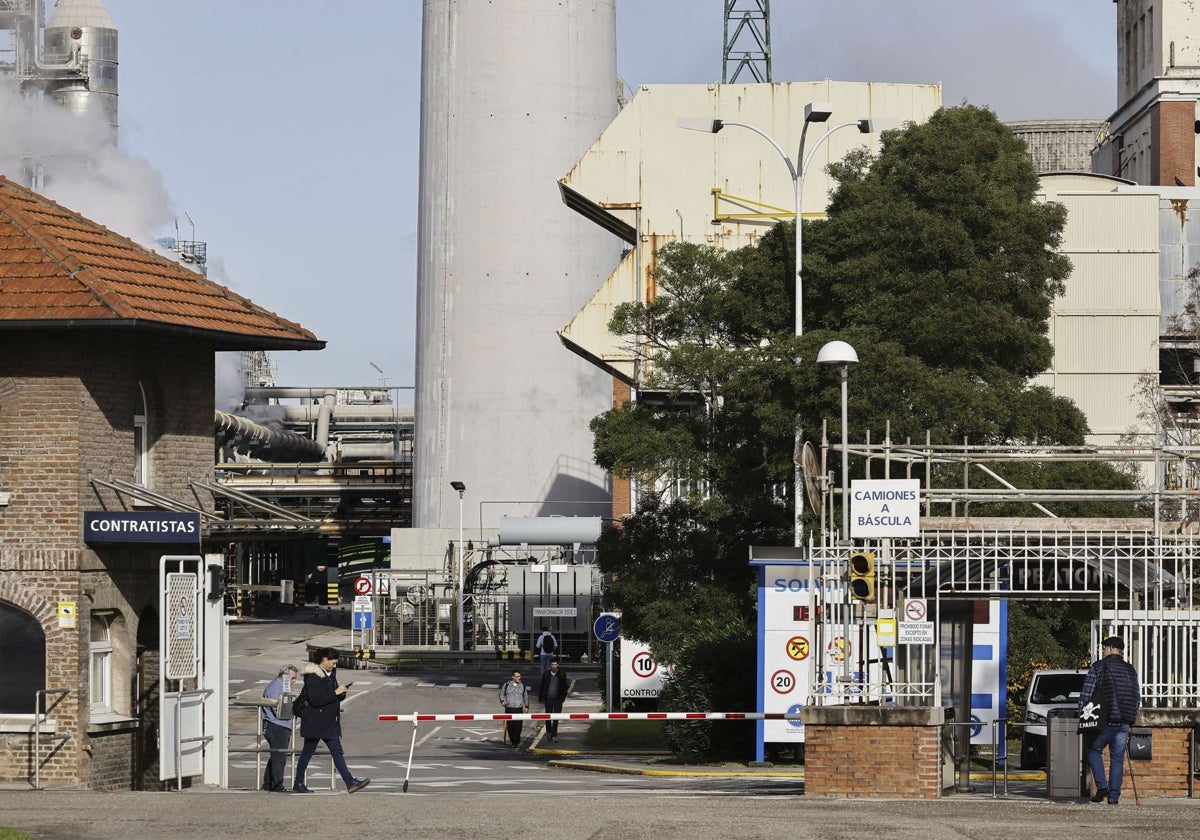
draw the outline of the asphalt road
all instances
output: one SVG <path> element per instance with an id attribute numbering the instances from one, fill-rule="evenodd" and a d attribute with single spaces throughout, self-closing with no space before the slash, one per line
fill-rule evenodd
<path id="1" fill-rule="evenodd" d="M 258 792 L 254 760 L 236 752 L 231 758 L 231 788 L 145 793 L 101 793 L 80 791 L 0 792 L 0 825 L 18 827 L 43 840 L 147 840 L 151 838 L 256 838 L 318 832 L 336 837 L 459 838 L 474 840 L 553 835 L 561 840 L 663 840 L 667 838 L 855 838 L 884 832 L 890 840 L 993 840 L 1010 837 L 1028 840 L 1163 838 L 1194 838 L 1200 821 L 1200 800 L 1145 800 L 1137 807 L 1127 795 L 1119 807 L 1048 801 L 1034 791 L 995 800 L 985 794 L 953 795 L 937 801 L 832 800 L 803 796 L 797 779 L 769 775 L 713 777 L 588 772 L 543 755 L 503 747 L 498 729 L 465 722 L 419 732 L 409 792 L 402 792 L 412 725 L 377 722 L 378 713 L 497 711 L 495 673 L 466 671 L 389 674 L 343 671 L 342 679 L 356 682 L 346 713 L 346 746 L 352 769 L 373 778 L 372 786 L 353 796 L 329 787 L 328 760 L 316 760 L 309 777 L 310 788 L 322 772 L 326 792 L 300 796 Z M 294 621 L 245 623 L 231 627 L 231 691 L 255 697 L 283 663 L 304 661 L 304 643 L 331 628 Z M 256 724 L 252 710 L 233 713 L 233 747 L 252 743 Z M 578 702 L 593 703 L 599 698 L 583 696 Z"/>
<path id="2" fill-rule="evenodd" d="M 253 838 L 314 835 L 342 838 L 460 838 L 464 840 L 510 840 L 514 837 L 554 837 L 558 840 L 642 840 L 725 838 L 860 840 L 865 836 L 885 836 L 890 840 L 947 840 L 1011 838 L 1030 840 L 1162 838 L 1168 840 L 1195 838 L 1200 809 L 1195 800 L 1166 800 L 1113 807 L 1020 800 L 1004 801 L 954 797 L 931 802 L 899 801 L 826 800 L 804 797 L 747 797 L 700 794 L 688 797 L 646 796 L 629 797 L 524 795 L 426 796 L 389 795 L 283 796 L 263 793 L 186 791 L 177 793 L 7 792 L 0 796 L 0 824 L 21 828 L 44 840 L 159 840 L 163 838 Z"/>

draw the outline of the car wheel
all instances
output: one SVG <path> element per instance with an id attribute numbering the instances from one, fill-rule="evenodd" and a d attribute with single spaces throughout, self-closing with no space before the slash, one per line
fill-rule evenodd
<path id="1" fill-rule="evenodd" d="M 1028 736 L 1024 736 L 1022 740 L 1021 761 L 1021 765 L 1022 769 L 1044 769 L 1046 761 L 1043 748 L 1038 744 L 1036 740 Z"/>

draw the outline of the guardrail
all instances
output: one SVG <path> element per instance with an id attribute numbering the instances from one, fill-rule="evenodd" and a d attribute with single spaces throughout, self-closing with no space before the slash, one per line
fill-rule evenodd
<path id="1" fill-rule="evenodd" d="M 294 786 L 296 756 L 299 751 L 296 743 L 297 727 L 292 726 L 288 748 L 279 750 L 271 749 L 262 732 L 262 718 L 256 712 L 263 707 L 275 707 L 277 715 L 283 713 L 285 697 L 289 704 L 292 697 L 285 695 L 278 699 L 260 698 L 229 698 L 229 705 L 233 708 L 252 708 L 256 710 L 255 718 L 259 725 L 255 732 L 229 732 L 229 739 L 236 738 L 253 737 L 255 746 L 251 748 L 234 748 L 227 746 L 227 754 L 255 754 L 255 781 L 252 790 L 260 789 L 263 772 L 263 756 L 278 752 L 286 753 L 288 757 L 285 767 L 286 776 L 291 778 Z M 337 775 L 332 756 L 330 756 L 330 790 L 334 790 Z M 285 784 L 285 788 L 290 789 L 290 785 Z"/>

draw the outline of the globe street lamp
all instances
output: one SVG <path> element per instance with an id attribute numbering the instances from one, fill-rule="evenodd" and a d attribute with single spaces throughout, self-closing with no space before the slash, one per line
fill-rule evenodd
<path id="1" fill-rule="evenodd" d="M 459 533 L 456 562 L 457 580 L 457 638 L 459 651 L 465 651 L 463 626 L 464 624 L 464 567 L 465 563 L 463 531 L 463 498 L 467 487 L 463 481 L 451 481 L 451 488 L 458 492 L 460 502 Z"/>
<path id="2" fill-rule="evenodd" d="M 795 305 L 794 335 L 803 336 L 802 266 L 802 236 L 803 184 L 805 175 L 814 155 L 822 143 L 839 129 L 855 126 L 862 134 L 877 130 L 878 125 L 870 119 L 858 119 L 835 124 L 817 139 L 806 156 L 805 149 L 807 131 L 810 123 L 823 123 L 828 121 L 834 111 L 829 103 L 810 103 L 805 105 L 804 120 L 795 161 L 790 158 L 780 143 L 769 134 L 752 124 L 727 120 L 703 118 L 680 118 L 677 127 L 715 133 L 728 126 L 743 128 L 761 136 L 778 152 L 785 164 L 793 181 L 795 222 L 794 239 L 794 283 Z M 794 449 L 794 501 L 795 509 L 794 542 L 796 547 L 802 546 L 802 516 L 803 504 L 801 458 L 803 443 L 803 431 L 797 416 Z"/>
<path id="3" fill-rule="evenodd" d="M 842 526 L 841 541 L 850 541 L 850 499 L 848 489 L 848 366 L 859 361 L 854 348 L 845 341 L 836 340 L 827 343 L 820 348 L 816 360 L 818 364 L 841 365 L 841 444 Z M 842 652 L 843 662 L 843 682 L 848 684 L 850 680 L 849 652 L 848 648 L 851 602 L 849 579 L 845 589 L 843 644 Z"/>

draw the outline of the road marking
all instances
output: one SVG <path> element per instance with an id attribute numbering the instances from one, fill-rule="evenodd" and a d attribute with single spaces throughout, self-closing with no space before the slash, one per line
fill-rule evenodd
<path id="1" fill-rule="evenodd" d="M 441 726 L 436 726 L 425 736 L 418 741 L 416 745 L 424 745 L 425 742 L 441 729 Z"/>

